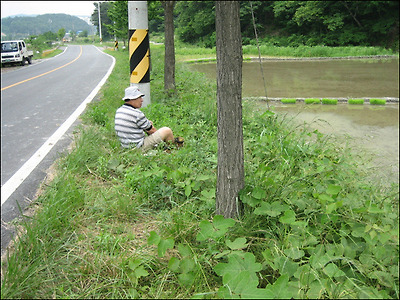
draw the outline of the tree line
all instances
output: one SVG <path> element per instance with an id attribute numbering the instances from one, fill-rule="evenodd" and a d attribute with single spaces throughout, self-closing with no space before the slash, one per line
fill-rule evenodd
<path id="1" fill-rule="evenodd" d="M 262 43 L 279 46 L 298 46 L 302 45 L 313 46 L 317 45 L 334 46 L 378 46 L 398 50 L 399 44 L 399 1 L 239 1 L 240 7 L 240 22 L 243 45 L 255 43 L 255 36 L 252 18 L 253 13 L 258 34 Z M 215 23 L 215 1 L 176 1 L 174 8 L 174 23 L 176 35 L 181 41 L 205 47 L 215 47 L 216 40 Z M 128 18 L 127 1 L 109 1 L 101 3 L 100 8 L 103 40 L 116 38 L 125 41 L 128 37 Z M 148 1 L 149 25 L 150 33 L 164 33 L 164 17 L 163 1 Z M 92 24 L 98 27 L 98 4 L 94 2 L 95 10 L 91 16 Z"/>

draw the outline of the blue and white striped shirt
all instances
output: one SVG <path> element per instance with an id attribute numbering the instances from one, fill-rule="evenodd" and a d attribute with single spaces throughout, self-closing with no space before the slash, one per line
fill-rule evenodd
<path id="1" fill-rule="evenodd" d="M 145 116 L 143 112 L 126 103 L 116 110 L 115 119 L 115 131 L 121 143 L 122 147 L 126 148 L 137 147 L 142 147 L 145 136 L 144 130 L 150 130 L 152 126 L 150 122 Z"/>

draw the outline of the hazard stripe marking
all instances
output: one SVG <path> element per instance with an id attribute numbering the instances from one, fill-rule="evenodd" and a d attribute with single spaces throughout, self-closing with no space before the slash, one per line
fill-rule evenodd
<path id="1" fill-rule="evenodd" d="M 134 30 L 129 30 L 129 48 L 130 70 L 130 83 L 146 83 L 150 82 L 150 74 L 149 70 L 150 60 L 149 44 L 148 29 L 138 29 Z"/>

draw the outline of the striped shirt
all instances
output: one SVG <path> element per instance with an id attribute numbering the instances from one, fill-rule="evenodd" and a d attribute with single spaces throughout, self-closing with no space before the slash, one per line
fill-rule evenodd
<path id="1" fill-rule="evenodd" d="M 115 116 L 115 131 L 121 143 L 121 146 L 125 148 L 138 147 L 142 147 L 145 136 L 144 130 L 148 130 L 152 128 L 150 121 L 145 117 L 144 113 L 129 104 L 126 103 L 117 109 Z"/>

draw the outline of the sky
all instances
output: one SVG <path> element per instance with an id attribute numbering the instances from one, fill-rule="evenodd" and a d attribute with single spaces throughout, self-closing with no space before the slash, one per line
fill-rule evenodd
<path id="1" fill-rule="evenodd" d="M 32 14 L 37 15 L 51 13 L 63 13 L 76 16 L 91 16 L 95 8 L 93 3 L 98 1 L 1 1 L 1 18 L 3 18 L 19 14 L 32 15 Z"/>

